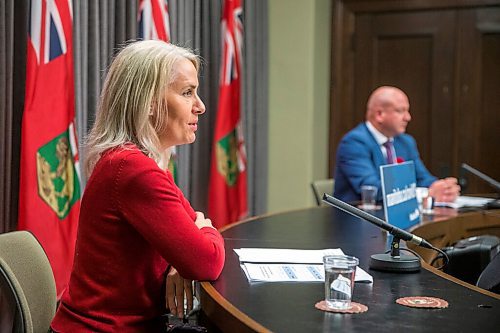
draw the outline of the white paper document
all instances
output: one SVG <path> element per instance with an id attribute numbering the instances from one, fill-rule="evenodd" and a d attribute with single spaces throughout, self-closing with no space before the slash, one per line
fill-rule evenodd
<path id="1" fill-rule="evenodd" d="M 457 209 L 459 208 L 466 207 L 482 207 L 488 203 L 494 200 L 495 199 L 489 198 L 479 197 L 463 196 L 459 196 L 453 203 L 437 202 L 435 202 L 434 206 L 439 207 L 449 207 Z"/>
<path id="2" fill-rule="evenodd" d="M 247 277 L 250 282 L 324 282 L 324 269 L 322 264 L 270 264 L 248 263 L 243 263 L 241 266 Z M 373 282 L 372 276 L 362 269 L 357 266 L 355 276 L 355 282 Z"/>
<path id="3" fill-rule="evenodd" d="M 327 254 L 340 255 L 344 254 L 341 249 L 308 250 L 284 249 L 247 248 L 233 250 L 238 254 L 242 269 L 250 282 L 323 282 L 324 278 L 323 255 Z M 372 276 L 362 269 L 358 267 L 356 267 L 355 282 L 373 282 Z"/>
<path id="4" fill-rule="evenodd" d="M 319 264 L 323 264 L 323 256 L 327 254 L 332 255 L 344 255 L 343 251 L 339 249 L 307 250 L 295 249 L 283 249 L 261 248 L 243 248 L 234 250 L 239 257 L 240 262 L 267 263 L 304 263 L 311 264 L 315 263 Z"/>

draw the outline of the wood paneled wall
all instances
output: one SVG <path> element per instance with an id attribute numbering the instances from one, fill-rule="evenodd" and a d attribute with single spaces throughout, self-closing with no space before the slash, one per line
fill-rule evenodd
<path id="1" fill-rule="evenodd" d="M 500 1 L 467 1 L 451 0 L 417 1 L 375 0 L 371 1 L 335 0 L 333 8 L 332 33 L 332 61 L 330 139 L 330 151 L 329 166 L 333 176 L 336 148 L 343 135 L 364 119 L 366 101 L 372 90 L 381 85 L 394 85 L 405 91 L 410 99 L 412 119 L 407 132 L 416 138 L 423 161 L 432 173 L 438 177 L 453 176 L 461 178 L 464 193 L 483 193 L 494 192 L 493 188 L 474 176 L 464 172 L 459 166 L 464 162 L 478 169 L 496 180 L 500 179 Z"/>

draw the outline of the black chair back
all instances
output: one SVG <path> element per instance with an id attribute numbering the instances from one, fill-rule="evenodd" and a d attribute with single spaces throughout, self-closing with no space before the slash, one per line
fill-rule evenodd
<path id="1" fill-rule="evenodd" d="M 484 289 L 495 293 L 500 294 L 500 252 L 495 255 L 495 256 L 482 272 L 477 282 L 477 286 Z"/>
<path id="2" fill-rule="evenodd" d="M 21 307 L 16 294 L 4 270 L 0 266 L 0 333 L 9 333 L 13 332 L 18 333 L 24 333 L 24 328 Z"/>

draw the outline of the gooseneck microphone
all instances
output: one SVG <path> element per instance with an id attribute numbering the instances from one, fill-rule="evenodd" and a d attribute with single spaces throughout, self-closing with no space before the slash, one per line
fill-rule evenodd
<path id="1" fill-rule="evenodd" d="M 387 223 L 381 219 L 370 214 L 362 210 L 348 204 L 336 198 L 325 193 L 323 197 L 323 201 L 332 205 L 354 216 L 368 221 L 387 231 L 395 237 L 402 240 L 409 241 L 419 246 L 430 249 L 433 249 L 432 245 L 424 239 L 404 230 L 392 225 Z"/>
<path id="2" fill-rule="evenodd" d="M 495 188 L 498 193 L 500 193 L 500 182 L 497 181 L 487 175 L 463 162 L 461 166 L 464 170 L 465 170 L 472 174 L 481 179 L 487 183 L 494 188 Z"/>
<path id="3" fill-rule="evenodd" d="M 478 170 L 465 163 L 462 163 L 461 167 L 465 170 L 479 178 L 487 183 L 491 186 L 496 190 L 497 194 L 500 194 L 500 182 L 499 182 Z M 483 208 L 488 209 L 500 209 L 500 198 L 498 198 L 494 200 L 487 203 Z"/>
<path id="4" fill-rule="evenodd" d="M 375 254 L 371 256 L 370 265 L 370 269 L 400 273 L 417 272 L 420 270 L 420 259 L 414 256 L 404 255 L 399 255 L 399 240 L 403 240 L 408 241 L 425 248 L 436 250 L 430 243 L 422 238 L 404 230 L 387 223 L 381 219 L 374 216 L 348 204 L 336 198 L 325 193 L 323 196 L 323 202 L 342 210 L 354 216 L 367 221 L 390 233 L 394 237 L 391 246 L 391 253 Z"/>

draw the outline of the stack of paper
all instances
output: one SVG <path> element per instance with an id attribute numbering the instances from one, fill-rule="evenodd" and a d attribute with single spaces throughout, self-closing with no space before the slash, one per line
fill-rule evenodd
<path id="1" fill-rule="evenodd" d="M 458 208 L 467 207 L 477 207 L 479 208 L 484 206 L 488 203 L 494 200 L 495 199 L 489 198 L 480 197 L 462 196 L 458 196 L 454 203 L 440 202 L 435 202 L 434 206 L 437 207 L 448 207 L 458 209 Z"/>
<path id="2" fill-rule="evenodd" d="M 288 281 L 303 282 L 312 282 L 310 281 L 324 282 L 323 256 L 327 254 L 334 255 L 344 255 L 343 251 L 339 249 L 308 250 L 292 249 L 245 248 L 240 249 L 234 249 L 238 256 L 243 270 L 250 282 L 262 281 L 271 282 L 284 282 Z M 357 266 L 355 277 L 355 282 L 373 282 L 372 276 L 362 269 Z"/>

